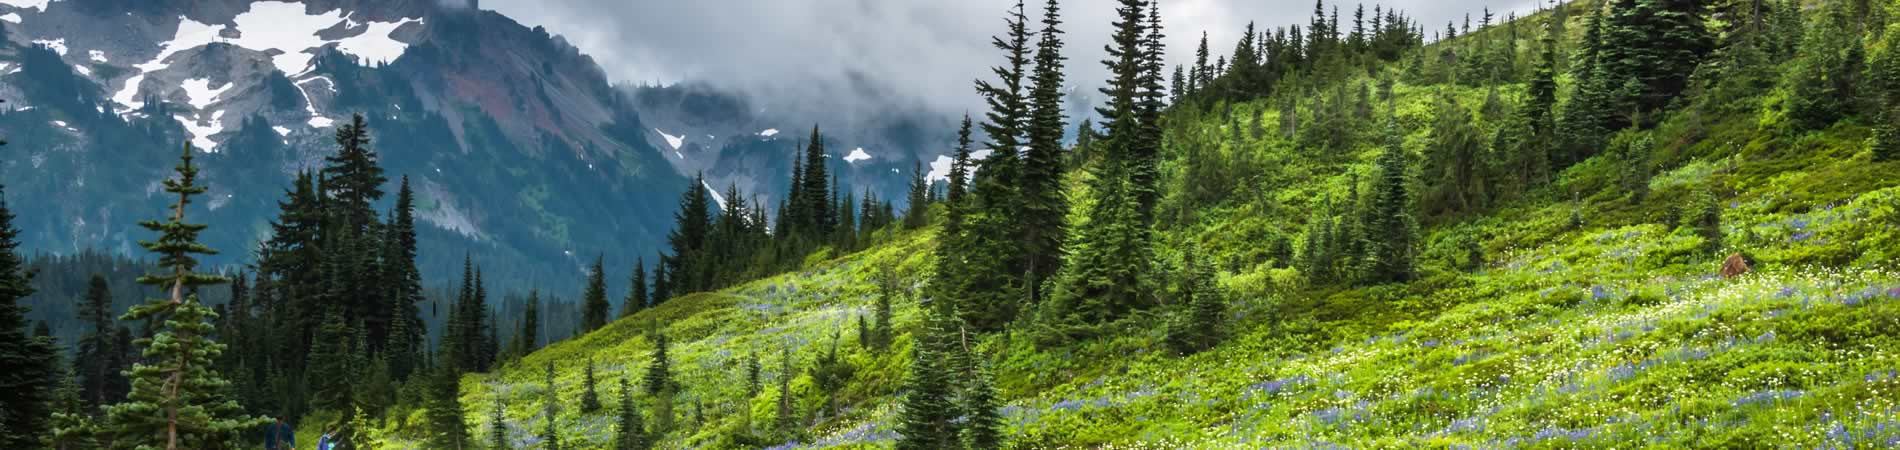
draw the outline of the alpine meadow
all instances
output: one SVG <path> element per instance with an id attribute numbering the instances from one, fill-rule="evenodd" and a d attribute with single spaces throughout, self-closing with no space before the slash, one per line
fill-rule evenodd
<path id="1" fill-rule="evenodd" d="M 543 0 L 0 0 L 0 387 L 0 449 L 614 449 L 1900 449 L 1900 0 L 1455 0 L 1385 4 L 1240 0 L 670 1 Z M 748 30 L 730 42 L 678 29 Z"/>

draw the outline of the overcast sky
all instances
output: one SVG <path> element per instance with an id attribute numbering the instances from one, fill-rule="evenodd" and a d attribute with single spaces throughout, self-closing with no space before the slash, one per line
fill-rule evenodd
<path id="1" fill-rule="evenodd" d="M 1002 18 L 1014 0 L 485 0 L 479 5 L 563 36 L 598 61 L 615 82 L 665 84 L 695 80 L 748 93 L 774 103 L 848 99 L 904 106 L 921 106 L 948 113 L 982 108 L 970 82 L 1002 59 L 989 45 L 989 36 L 1003 32 Z M 1265 28 L 1307 22 L 1314 4 L 1307 0 L 1161 0 L 1170 63 L 1189 64 L 1202 30 L 1208 33 L 1214 53 L 1227 55 L 1249 20 Z M 1101 64 L 1117 1 L 1113 0 L 1062 0 L 1069 83 L 1087 88 L 1099 86 L 1106 73 Z M 1538 0 L 1388 0 L 1385 5 L 1399 7 L 1434 30 L 1482 9 L 1529 11 Z M 1340 3 L 1341 22 L 1349 22 L 1355 3 Z M 1039 17 L 1043 2 L 1030 2 L 1032 21 Z"/>

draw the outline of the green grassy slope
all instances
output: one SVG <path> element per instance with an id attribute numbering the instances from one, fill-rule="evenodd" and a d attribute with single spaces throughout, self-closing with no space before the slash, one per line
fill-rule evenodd
<path id="1" fill-rule="evenodd" d="M 1851 119 L 1821 131 L 1793 132 L 1755 108 L 1717 114 L 1677 114 L 1657 128 L 1651 195 L 1636 203 L 1615 186 L 1613 164 L 1600 156 L 1564 171 L 1550 185 L 1514 195 L 1481 215 L 1432 218 L 1423 231 L 1422 280 L 1402 285 L 1351 287 L 1307 285 L 1298 270 L 1265 256 L 1268 240 L 1297 237 L 1321 197 L 1344 195 L 1354 172 L 1364 181 L 1378 150 L 1369 130 L 1344 158 L 1314 158 L 1278 132 L 1278 101 L 1269 99 L 1171 113 L 1165 223 L 1159 234 L 1164 260 L 1188 242 L 1206 249 L 1221 269 L 1220 283 L 1234 303 L 1230 339 L 1214 350 L 1183 358 L 1165 350 L 1159 313 L 1130 322 L 1117 338 L 1039 349 L 1020 333 L 986 338 L 1014 444 L 1026 448 L 1313 448 L 1900 447 L 1900 270 L 1900 164 L 1869 161 L 1866 128 Z M 791 384 L 800 421 L 814 424 L 800 447 L 886 448 L 893 443 L 897 400 L 922 299 L 896 302 L 897 344 L 881 353 L 859 348 L 855 321 L 870 314 L 877 268 L 892 264 L 910 284 L 928 282 L 933 230 L 891 235 L 888 243 L 858 254 L 815 258 L 802 270 L 718 292 L 684 296 L 585 336 L 550 346 L 495 372 L 464 377 L 463 398 L 474 434 L 486 441 L 494 401 L 507 403 L 506 424 L 516 446 L 532 446 L 544 426 L 545 364 L 555 364 L 561 406 L 553 419 L 570 449 L 607 446 L 619 377 L 640 377 L 651 357 L 648 323 L 657 324 L 672 341 L 673 370 L 683 386 L 663 448 L 745 448 L 734 434 L 768 435 L 777 415 L 780 350 L 789 346 L 797 360 Z M 1485 89 L 1400 84 L 1394 88 L 1396 117 L 1410 151 L 1422 151 L 1443 95 L 1474 108 L 1489 94 Z M 1234 187 L 1203 199 L 1186 199 L 1181 160 L 1191 145 L 1196 155 L 1237 161 Z M 1702 237 L 1675 225 L 1680 206 L 1697 190 L 1715 191 L 1723 215 L 1724 249 L 1706 251 Z M 823 397 L 806 372 L 815 355 L 834 343 L 855 374 L 837 396 L 839 415 L 822 418 Z M 598 366 L 605 411 L 579 413 L 582 367 L 591 359 Z M 1744 251 L 1757 261 L 1756 272 L 1733 280 L 1715 275 L 1725 255 Z M 765 367 L 762 393 L 746 398 L 744 357 L 757 354 Z M 1440 260 L 1476 251 L 1481 262 L 1468 271 Z M 1256 117 L 1269 126 L 1261 135 L 1237 132 Z M 1771 105 L 1780 92 L 1765 92 L 1747 102 Z M 1520 96 L 1517 84 L 1500 90 L 1506 100 Z M 1394 67 L 1376 75 L 1400 78 Z M 1363 75 L 1345 83 L 1377 82 Z"/>

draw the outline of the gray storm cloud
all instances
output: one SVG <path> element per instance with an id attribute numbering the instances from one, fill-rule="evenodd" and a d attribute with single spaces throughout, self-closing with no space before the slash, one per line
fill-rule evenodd
<path id="1" fill-rule="evenodd" d="M 824 108 L 831 114 L 877 114 L 880 108 L 921 108 L 950 114 L 982 108 L 970 83 L 1002 58 L 989 47 L 989 36 L 1003 32 L 1003 16 L 1015 3 L 1007 0 L 487 0 L 479 5 L 563 36 L 599 61 L 610 76 L 620 82 L 654 84 L 697 81 L 746 93 L 762 106 L 781 109 Z M 1203 30 L 1208 33 L 1213 53 L 1227 55 L 1249 20 L 1264 28 L 1307 23 L 1314 5 L 1309 1 L 1163 0 L 1161 6 L 1171 63 L 1188 64 Z M 1088 93 L 1106 77 L 1101 62 L 1117 3 L 1113 0 L 1064 0 L 1062 5 L 1070 82 Z M 1383 4 L 1403 10 L 1433 31 L 1489 6 L 1502 17 L 1505 11 L 1530 12 L 1539 0 L 1395 0 Z M 1356 3 L 1338 3 L 1342 21 L 1349 21 Z M 1041 13 L 1041 1 L 1028 4 L 1033 21 Z"/>

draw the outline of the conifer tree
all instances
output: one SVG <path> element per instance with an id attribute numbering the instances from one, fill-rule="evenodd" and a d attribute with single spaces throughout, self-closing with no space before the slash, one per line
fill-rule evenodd
<path id="1" fill-rule="evenodd" d="M 647 368 L 643 380 L 643 384 L 648 394 L 657 396 L 672 388 L 672 382 L 668 352 L 668 340 L 665 334 L 655 334 L 653 359 Z"/>
<path id="2" fill-rule="evenodd" d="M 761 379 L 762 365 L 756 353 L 748 354 L 745 364 L 746 369 L 746 398 L 749 399 L 756 397 L 762 390 Z"/>
<path id="3" fill-rule="evenodd" d="M 430 448 L 463 450 L 474 448 L 474 444 L 468 433 L 463 409 L 460 400 L 459 381 L 461 373 L 451 355 L 445 352 L 441 354 L 441 359 L 427 378 L 427 391 L 426 415 L 429 436 L 428 441 Z"/>
<path id="4" fill-rule="evenodd" d="M 1594 155 L 1602 144 L 1610 126 L 1611 90 L 1610 75 L 1602 61 L 1605 57 L 1603 37 L 1605 25 L 1602 10 L 1598 8 L 1586 21 L 1586 28 L 1572 65 L 1575 89 L 1564 105 L 1560 125 L 1564 149 L 1552 157 L 1552 171 L 1559 171 Z"/>
<path id="5" fill-rule="evenodd" d="M 805 158 L 801 175 L 803 185 L 799 185 L 796 199 L 802 200 L 803 204 L 793 206 L 794 219 L 798 222 L 797 229 L 805 233 L 808 238 L 814 239 L 829 235 L 833 231 L 829 224 L 829 218 L 834 216 L 830 209 L 827 164 L 828 155 L 824 139 L 817 125 L 814 125 L 805 152 Z"/>
<path id="6" fill-rule="evenodd" d="M 1688 87 L 1690 77 L 1711 47 L 1713 39 L 1705 26 L 1706 16 L 1701 0 L 1615 0 L 1610 3 L 1610 13 L 1602 35 L 1603 43 L 1599 60 L 1612 80 L 1634 79 L 1640 88 L 1628 94 L 1620 94 L 1621 100 L 1634 106 L 1636 111 L 1654 111 L 1662 108 Z"/>
<path id="7" fill-rule="evenodd" d="M 470 313 L 467 310 L 473 298 L 474 272 L 472 261 L 465 253 L 464 268 L 456 300 L 450 306 L 448 317 L 444 324 L 438 352 L 442 357 L 442 362 L 454 368 L 457 372 L 470 370 L 469 361 L 473 359 L 474 349 L 469 346 L 470 338 L 476 331 L 469 328 L 467 317 Z"/>
<path id="8" fill-rule="evenodd" d="M 1226 303 L 1214 281 L 1212 270 L 1198 254 L 1192 245 L 1183 250 L 1181 273 L 1177 296 L 1187 317 L 1170 324 L 1169 341 L 1179 353 L 1189 354 L 1211 349 L 1222 340 L 1226 311 Z"/>
<path id="9" fill-rule="evenodd" d="M 556 426 L 559 401 L 555 376 L 554 364 L 550 361 L 546 366 L 546 373 L 544 381 L 544 416 L 545 426 L 541 438 L 545 449 L 552 450 L 558 450 L 562 448 Z"/>
<path id="10" fill-rule="evenodd" d="M 1001 406 L 994 385 L 994 378 L 987 366 L 979 364 L 969 376 L 960 397 L 963 422 L 959 427 L 960 440 L 964 449 L 999 449 L 1004 448 L 1003 418 L 1000 411 Z"/>
<path id="11" fill-rule="evenodd" d="M 156 241 L 141 241 L 141 246 L 157 255 L 167 273 L 140 276 L 138 282 L 167 290 L 169 298 L 154 298 L 128 312 L 121 320 L 157 320 L 163 324 L 153 337 L 138 339 L 148 363 L 136 364 L 130 374 L 133 386 L 127 400 L 107 409 L 115 447 L 177 448 L 238 447 L 242 431 L 262 423 L 242 414 L 237 402 L 226 397 L 230 385 L 210 366 L 225 348 L 208 337 L 214 331 L 208 321 L 213 313 L 198 300 L 194 287 L 226 282 L 222 276 L 196 272 L 199 263 L 194 255 L 216 255 L 216 251 L 198 242 L 198 236 L 208 225 L 185 222 L 191 196 L 203 193 L 207 188 L 196 183 L 198 168 L 192 165 L 192 148 L 187 144 L 175 169 L 177 177 L 164 180 L 164 191 L 178 196 L 165 220 L 146 220 L 139 225 L 160 235 Z M 28 371 L 41 383 L 49 377 Z M 29 409 L 15 409 L 9 404 L 9 412 L 34 411 Z M 13 272 L 0 267 L 0 275 Z M 9 389 L 7 395 L 20 395 Z"/>
<path id="12" fill-rule="evenodd" d="M 1369 254 L 1369 267 L 1366 274 L 1367 281 L 1374 283 L 1406 282 L 1413 278 L 1413 264 L 1417 235 L 1417 225 L 1412 212 L 1411 198 L 1406 177 L 1408 161 L 1396 123 L 1387 123 L 1385 148 L 1377 162 L 1377 173 L 1373 181 L 1370 221 L 1367 225 L 1368 233 L 1372 236 Z"/>
<path id="13" fill-rule="evenodd" d="M 1049 0 L 1045 7 L 1035 53 L 1028 108 L 1029 116 L 1025 127 L 1028 149 L 1023 158 L 1019 188 L 1021 205 L 1016 214 L 1017 225 L 1022 237 L 1021 247 L 1026 265 L 1023 269 L 1029 279 L 1024 280 L 1030 303 L 1037 303 L 1042 299 L 1041 281 L 1052 277 L 1060 267 L 1061 244 L 1066 238 L 1065 218 L 1068 208 L 1062 188 L 1063 168 L 1062 141 L 1066 129 L 1062 88 L 1064 82 L 1060 11 L 1057 0 Z"/>
<path id="14" fill-rule="evenodd" d="M 1792 69 L 1787 72 L 1789 93 L 1785 99 L 1787 114 L 1796 126 L 1809 130 L 1824 129 L 1843 117 L 1853 113 L 1857 95 L 1855 82 L 1863 69 L 1859 35 L 1847 29 L 1847 20 L 1839 5 L 1829 7 L 1800 37 L 1799 55 Z"/>
<path id="15" fill-rule="evenodd" d="M 621 318 L 629 317 L 648 306 L 648 288 L 646 278 L 646 271 L 643 257 L 637 259 L 629 281 L 630 287 L 629 292 L 622 304 L 620 314 Z"/>
<path id="16" fill-rule="evenodd" d="M 540 344 L 540 330 L 539 307 L 540 301 L 537 290 L 531 290 L 525 306 L 520 329 L 516 334 L 512 356 L 516 358 L 524 357 L 538 349 Z"/>
<path id="17" fill-rule="evenodd" d="M 497 395 L 491 415 L 490 422 L 490 449 L 505 449 L 512 448 L 508 439 L 507 426 L 504 415 L 505 411 L 501 395 Z"/>
<path id="18" fill-rule="evenodd" d="M 365 230 L 376 218 L 370 204 L 382 197 L 381 185 L 387 181 L 377 163 L 378 156 L 368 145 L 370 141 L 366 124 L 362 114 L 354 114 L 350 123 L 337 128 L 335 135 L 335 140 L 339 148 L 336 154 L 324 157 L 328 165 L 320 172 L 327 178 L 326 191 L 337 203 L 335 207 L 340 208 L 348 226 L 357 231 Z"/>
<path id="19" fill-rule="evenodd" d="M 1872 82 L 1878 106 L 1875 112 L 1874 137 L 1873 141 L 1873 161 L 1891 161 L 1900 160 L 1900 31 L 1890 30 L 1882 33 L 1881 52 L 1870 61 L 1868 78 Z"/>
<path id="20" fill-rule="evenodd" d="M 1081 325 L 1108 322 L 1153 303 L 1143 284 L 1147 282 L 1151 235 L 1144 196 L 1154 193 L 1152 171 L 1157 125 L 1154 121 L 1149 85 L 1158 75 L 1158 68 L 1148 62 L 1147 52 L 1158 49 L 1159 30 L 1151 23 L 1145 23 L 1148 5 L 1145 0 L 1122 0 L 1112 44 L 1108 48 L 1110 59 L 1104 61 L 1112 76 L 1102 93 L 1108 96 L 1108 106 L 1097 110 L 1107 120 L 1108 135 L 1104 140 L 1104 162 L 1098 168 L 1090 189 L 1096 200 L 1087 212 L 1089 226 L 1076 231 L 1068 247 L 1069 258 L 1057 283 L 1052 304 L 1045 309 L 1044 318 L 1059 329 L 1061 324 Z"/>
<path id="21" fill-rule="evenodd" d="M 874 309 L 875 323 L 870 327 L 871 339 L 871 347 L 880 351 L 888 348 L 893 343 L 894 339 L 892 302 L 899 293 L 899 280 L 892 266 L 886 265 L 880 269 L 879 292 Z"/>
<path id="22" fill-rule="evenodd" d="M 649 307 L 657 306 L 671 298 L 673 294 L 671 283 L 668 279 L 667 272 L 668 258 L 663 254 L 656 256 L 656 263 L 653 268 L 653 280 L 652 289 L 650 296 Z"/>
<path id="23" fill-rule="evenodd" d="M 1138 0 L 1147 6 L 1146 23 L 1138 26 L 1140 35 L 1137 60 L 1135 82 L 1137 132 L 1131 145 L 1124 150 L 1132 163 L 1129 168 L 1129 191 L 1137 202 L 1137 216 L 1145 234 L 1145 228 L 1154 222 L 1154 211 L 1161 194 L 1157 184 L 1160 172 L 1159 163 L 1163 131 L 1161 122 L 1166 96 L 1165 88 L 1162 84 L 1165 67 L 1165 36 L 1157 0 Z"/>
<path id="24" fill-rule="evenodd" d="M 44 440 L 44 446 L 53 450 L 78 450 L 100 448 L 97 438 L 101 431 L 81 398 L 81 388 L 76 377 L 70 370 L 63 376 L 59 377 L 59 386 L 54 392 L 53 411 L 47 422 L 49 429 Z"/>
<path id="25" fill-rule="evenodd" d="M 634 400 L 633 387 L 627 378 L 623 377 L 619 379 L 620 387 L 620 397 L 613 444 L 614 450 L 643 450 L 648 448 L 644 427 L 640 413 Z"/>
<path id="26" fill-rule="evenodd" d="M 593 361 L 590 359 L 584 369 L 584 380 L 582 396 L 580 402 L 581 413 L 590 414 L 598 410 L 602 407 L 596 389 L 596 381 Z"/>
<path id="27" fill-rule="evenodd" d="M 0 448 L 36 448 L 40 445 L 38 433 L 48 429 L 47 419 L 53 411 L 53 391 L 47 381 L 55 379 L 57 351 L 48 340 L 28 336 L 25 319 L 28 308 L 19 303 L 35 292 L 30 282 L 33 276 L 18 253 L 20 231 L 12 226 L 13 217 L 4 197 L 4 186 L 0 186 Z M 167 180 L 167 188 L 174 182 Z"/>
<path id="28" fill-rule="evenodd" d="M 597 258 L 589 273 L 583 296 L 583 313 L 580 333 L 584 334 L 603 327 L 607 324 L 611 307 L 607 299 L 604 277 L 604 270 L 601 257 Z"/>
<path id="29" fill-rule="evenodd" d="M 1608 155 L 1614 162 L 1617 172 L 1615 180 L 1619 189 L 1630 194 L 1629 200 L 1633 204 L 1640 203 L 1647 198 L 1649 181 L 1651 177 L 1649 156 L 1654 145 L 1650 133 L 1633 130 L 1627 130 L 1616 135 L 1609 144 Z"/>
<path id="30" fill-rule="evenodd" d="M 952 350 L 948 344 L 956 323 L 955 315 L 943 304 L 933 304 L 929 308 L 924 331 L 919 335 L 904 387 L 897 427 L 899 437 L 895 447 L 900 450 L 930 450 L 962 447 L 957 423 L 959 406 L 955 401 L 955 388 L 954 371 L 949 365 Z"/>
<path id="31" fill-rule="evenodd" d="M 424 301 L 420 272 L 416 265 L 417 247 L 414 213 L 414 196 L 408 177 L 404 175 L 399 190 L 389 232 L 391 250 L 384 256 L 392 291 L 388 298 L 391 304 L 391 321 L 383 349 L 387 354 L 392 378 L 399 380 L 405 380 L 420 363 L 425 331 L 418 304 Z"/>
<path id="32" fill-rule="evenodd" d="M 1682 227 L 1692 230 L 1697 235 L 1704 239 L 1704 251 L 1714 251 L 1722 249 L 1724 236 L 1722 228 L 1722 208 L 1709 188 L 1697 188 L 1691 192 L 1679 215 Z"/>
<path id="33" fill-rule="evenodd" d="M 360 381 L 353 379 L 354 368 L 351 363 L 352 352 L 348 343 L 354 332 L 345 321 L 339 307 L 325 314 L 323 325 L 313 340 L 306 366 L 317 376 L 311 377 L 311 406 L 319 410 L 334 412 L 350 411 L 353 404 L 351 396 L 353 383 Z"/>
<path id="34" fill-rule="evenodd" d="M 470 311 L 474 314 L 471 320 L 471 329 L 477 330 L 472 339 L 471 348 L 477 349 L 476 357 L 471 366 L 475 372 L 487 372 L 494 364 L 499 354 L 499 343 L 497 337 L 497 324 L 488 307 L 486 289 L 481 268 L 476 268 L 475 289 Z"/>
<path id="35" fill-rule="evenodd" d="M 1425 203 L 1428 213 L 1468 213 L 1487 206 L 1491 196 L 1483 159 L 1484 142 L 1470 110 L 1459 104 L 1454 98 L 1446 97 L 1437 109 L 1437 119 L 1433 122 L 1432 143 L 1428 150 L 1425 173 L 1433 182 Z"/>
<path id="36" fill-rule="evenodd" d="M 929 204 L 928 194 L 929 186 L 925 179 L 925 174 L 923 164 L 919 161 L 914 164 L 907 198 L 908 204 L 905 214 L 905 227 L 909 229 L 917 229 L 927 225 L 928 219 L 927 215 Z"/>
<path id="37" fill-rule="evenodd" d="M 86 405 L 86 411 L 97 412 L 106 405 L 116 402 L 119 398 L 112 396 L 109 386 L 123 377 L 119 372 L 120 368 L 112 365 L 115 327 L 112 310 L 112 294 L 105 278 L 94 272 L 89 281 L 87 291 L 78 312 L 80 321 L 91 325 L 91 329 L 80 339 L 78 352 L 74 364 L 79 379 L 81 399 Z"/>
<path id="38" fill-rule="evenodd" d="M 775 421 L 776 431 L 782 436 L 791 437 L 796 435 L 799 427 L 793 400 L 791 382 L 794 376 L 792 354 L 789 347 L 783 347 L 781 358 L 782 363 L 778 379 L 779 383 L 778 390 Z"/>
<path id="39" fill-rule="evenodd" d="M 1029 33 L 1023 4 L 1020 0 L 1006 18 L 1007 32 L 992 39 L 992 46 L 1004 53 L 1004 64 L 991 68 L 997 80 L 977 80 L 977 92 L 984 96 L 989 109 L 981 126 L 990 141 L 986 144 L 991 151 L 972 180 L 970 210 L 965 218 L 968 228 L 961 239 L 963 274 L 954 279 L 961 284 L 955 288 L 964 320 L 980 331 L 996 331 L 1014 319 L 1028 290 L 1022 269 L 1026 266 L 1027 250 L 1023 248 L 1019 218 L 1023 192 L 1020 188 L 1024 169 L 1021 153 L 1030 112 L 1024 88 L 1029 62 Z"/>
<path id="40" fill-rule="evenodd" d="M 837 415 L 836 404 L 836 394 L 838 390 L 843 388 L 853 374 L 850 366 L 840 358 L 837 352 L 838 343 L 840 336 L 834 331 L 829 350 L 818 355 L 813 362 L 810 373 L 814 386 L 825 394 L 824 412 L 826 416 L 833 416 Z"/>
<path id="41" fill-rule="evenodd" d="M 696 292 L 710 288 L 708 278 L 710 262 L 704 257 L 712 227 L 712 200 L 702 175 L 698 175 L 681 198 L 680 209 L 674 216 L 676 224 L 674 229 L 667 237 L 672 252 L 671 256 L 662 260 L 670 279 L 667 293 L 675 295 Z M 601 300 L 604 305 L 604 286 Z"/>

